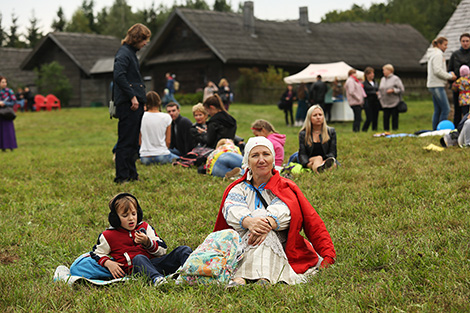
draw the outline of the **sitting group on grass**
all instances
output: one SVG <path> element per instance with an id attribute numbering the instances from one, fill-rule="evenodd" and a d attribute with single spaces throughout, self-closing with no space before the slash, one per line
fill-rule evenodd
<path id="1" fill-rule="evenodd" d="M 294 284 L 305 282 L 320 270 L 334 264 L 336 256 L 334 245 L 323 221 L 295 183 L 281 176 L 275 168 L 275 150 L 273 144 L 266 137 L 258 136 L 248 140 L 242 162 L 244 174 L 226 188 L 215 223 L 213 235 L 229 230 L 238 234 L 233 242 L 238 256 L 233 268 L 228 266 L 226 259 L 227 255 L 220 254 L 220 248 L 225 242 L 213 242 L 224 239 L 225 235 L 211 237 L 212 250 L 207 250 L 193 257 L 191 248 L 187 246 L 176 247 L 171 253 L 167 254 L 167 244 L 143 218 L 143 211 L 135 197 L 127 193 L 121 193 L 110 199 L 108 219 L 110 227 L 100 234 L 97 242 L 89 253 L 81 256 L 71 265 L 70 274 L 76 277 L 85 277 L 90 280 L 113 279 L 123 278 L 129 275 L 142 276 L 154 286 L 168 283 L 172 277 L 188 275 L 184 270 L 193 268 L 193 272 L 199 273 L 200 283 L 206 282 L 209 276 L 216 283 L 226 282 L 217 278 L 220 273 L 219 268 L 230 275 L 228 283 L 223 285 L 227 288 L 237 287 L 252 283 L 259 285 L 267 285 L 279 283 Z M 195 258 L 203 270 L 194 267 Z M 55 279 L 69 280 L 70 276 L 61 278 L 55 275 Z M 198 277 L 192 277 L 192 281 L 198 282 Z M 302 232 L 306 234 L 307 240 L 302 236 Z"/>
<path id="2" fill-rule="evenodd" d="M 244 174 L 241 168 L 244 152 L 244 140 L 236 136 L 237 122 L 225 109 L 219 95 L 209 96 L 204 102 L 194 105 L 192 109 L 193 116 L 196 121 L 193 125 L 189 119 L 181 115 L 179 105 L 175 103 L 170 103 L 166 105 L 167 114 L 161 112 L 161 100 L 156 92 L 152 91 L 147 93 L 146 111 L 142 119 L 140 138 L 140 159 L 143 164 L 148 165 L 154 163 L 162 164 L 169 163 L 177 164 L 177 160 L 190 154 L 194 158 L 194 150 L 203 147 L 209 150 L 198 172 L 210 174 L 214 176 L 231 178 Z M 336 133 L 334 128 L 327 126 L 323 110 L 320 105 L 313 105 L 308 111 L 302 128 L 299 133 L 299 150 L 290 157 L 288 167 L 296 166 L 308 171 L 320 173 L 337 166 Z M 253 135 L 265 137 L 272 143 L 276 153 L 275 166 L 278 171 L 282 171 L 284 164 L 284 147 L 286 140 L 286 135 L 278 133 L 273 125 L 265 120 L 259 119 L 252 123 L 251 128 Z"/>

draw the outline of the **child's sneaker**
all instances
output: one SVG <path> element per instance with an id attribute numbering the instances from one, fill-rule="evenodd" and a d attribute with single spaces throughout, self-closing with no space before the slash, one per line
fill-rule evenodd
<path id="1" fill-rule="evenodd" d="M 164 276 L 159 277 L 155 278 L 153 284 L 155 285 L 153 286 L 158 286 L 168 283 L 168 282 Z"/>

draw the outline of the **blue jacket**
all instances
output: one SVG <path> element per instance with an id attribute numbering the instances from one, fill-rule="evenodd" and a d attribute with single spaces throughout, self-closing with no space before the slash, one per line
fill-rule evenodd
<path id="1" fill-rule="evenodd" d="M 136 95 L 138 102 L 142 105 L 146 103 L 146 96 L 145 85 L 139 69 L 139 62 L 136 55 L 137 49 L 125 43 L 119 48 L 119 49 L 115 56 L 113 77 L 114 81 L 113 87 L 114 91 L 114 101 L 116 105 L 129 104 L 132 98 Z"/>

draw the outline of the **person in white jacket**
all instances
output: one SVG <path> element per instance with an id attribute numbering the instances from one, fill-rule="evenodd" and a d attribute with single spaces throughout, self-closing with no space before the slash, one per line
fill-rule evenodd
<path id="1" fill-rule="evenodd" d="M 450 109 L 449 102 L 445 90 L 445 86 L 448 80 L 456 80 L 456 75 L 452 72 L 447 72 L 445 59 L 443 53 L 447 50 L 448 40 L 444 37 L 440 37 L 432 41 L 432 47 L 428 49 L 428 55 L 429 57 L 427 67 L 428 76 L 427 77 L 427 87 L 432 94 L 434 109 L 432 121 L 433 130 L 437 130 L 437 125 L 443 120 L 447 120 Z"/>

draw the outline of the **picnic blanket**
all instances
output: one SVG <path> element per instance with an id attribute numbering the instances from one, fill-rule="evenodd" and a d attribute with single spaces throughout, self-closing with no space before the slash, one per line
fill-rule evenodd
<path id="1" fill-rule="evenodd" d="M 71 275 L 69 268 L 63 265 L 59 265 L 56 269 L 53 277 L 53 281 L 56 282 L 61 281 L 66 283 L 71 286 L 80 283 L 85 283 L 87 282 L 99 286 L 108 285 L 113 283 L 122 282 L 132 279 L 131 277 L 126 277 L 108 280 L 97 279 L 93 279 L 82 277 L 84 276 Z"/>

